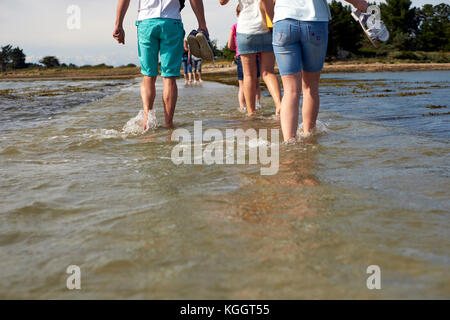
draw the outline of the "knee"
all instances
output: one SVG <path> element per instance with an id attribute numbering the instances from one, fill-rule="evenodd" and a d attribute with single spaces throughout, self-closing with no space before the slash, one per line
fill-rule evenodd
<path id="1" fill-rule="evenodd" d="M 244 78 L 243 83 L 246 84 L 255 84 L 256 86 L 257 79 L 258 79 L 256 74 L 244 74 Z"/>
<path id="2" fill-rule="evenodd" d="M 302 89 L 304 93 L 304 94 L 313 95 L 319 94 L 318 93 L 319 89 L 319 83 L 315 81 L 303 81 L 302 85 Z"/>
<path id="3" fill-rule="evenodd" d="M 284 95 L 290 97 L 294 99 L 300 99 L 301 92 L 299 88 L 285 88 L 284 91 Z"/>
<path id="4" fill-rule="evenodd" d="M 270 77 L 270 76 L 274 75 L 274 71 L 269 69 L 265 69 L 261 71 L 261 76 L 264 78 Z"/>

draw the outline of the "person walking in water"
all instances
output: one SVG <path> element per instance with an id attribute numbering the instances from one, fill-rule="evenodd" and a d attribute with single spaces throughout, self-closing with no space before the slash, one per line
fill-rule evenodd
<path id="1" fill-rule="evenodd" d="M 193 70 L 194 84 L 197 84 L 197 80 L 198 78 L 198 83 L 203 83 L 202 76 L 202 59 L 193 55 L 192 56 L 192 64 Z"/>
<path id="2" fill-rule="evenodd" d="M 144 76 L 141 87 L 141 96 L 144 110 L 143 129 L 147 131 L 152 124 L 149 120 L 156 119 L 148 116 L 151 109 L 154 117 L 153 107 L 156 94 L 155 83 L 159 72 L 158 63 L 160 56 L 161 64 L 161 75 L 163 79 L 163 100 L 165 115 L 165 127 L 173 127 L 173 120 L 178 94 L 176 80 L 180 73 L 183 51 L 183 41 L 185 34 L 180 14 L 181 8 L 180 0 L 139 0 L 137 26 L 139 59 L 141 66 L 141 72 Z M 113 36 L 119 44 L 125 44 L 125 32 L 123 28 L 123 22 L 131 0 L 118 0 L 116 20 Z M 203 0 L 189 0 L 198 22 L 198 30 L 208 35 L 208 31 L 204 14 Z"/>
<path id="3" fill-rule="evenodd" d="M 299 105 L 301 92 L 303 91 L 302 117 L 303 121 L 303 132 L 299 132 L 300 135 L 309 135 L 315 127 L 319 110 L 319 86 L 320 72 L 323 67 L 326 55 L 328 38 L 328 22 L 331 17 L 328 5 L 326 0 L 277 0 L 274 12 L 273 45 L 275 54 L 282 80 L 284 91 L 281 107 L 281 126 L 284 140 L 289 141 L 296 138 L 299 119 Z M 366 12 L 368 5 L 365 0 L 345 0 L 361 11 Z"/>
<path id="4" fill-rule="evenodd" d="M 260 62 L 261 74 L 274 101 L 276 109 L 276 113 L 279 114 L 281 103 L 281 91 L 278 79 L 274 72 L 275 58 L 273 51 L 272 40 L 272 35 L 270 30 L 263 21 L 263 16 L 261 6 L 267 10 L 271 10 L 273 16 L 273 0 L 239 0 L 241 11 L 238 18 L 237 31 L 237 45 L 242 62 L 244 77 L 244 93 L 248 115 L 252 115 L 255 111 L 256 107 L 257 58 L 257 56 L 260 52 L 261 58 Z M 226 5 L 230 0 L 219 0 L 221 5 Z"/>
<path id="5" fill-rule="evenodd" d="M 188 43 L 185 39 L 184 41 L 184 50 L 182 58 L 182 64 L 185 82 L 185 85 L 193 83 L 192 82 L 192 55 L 191 55 Z"/>
<path id="6" fill-rule="evenodd" d="M 239 91 L 238 92 L 239 110 L 242 112 L 246 112 L 247 109 L 245 101 L 244 91 L 243 89 L 244 77 L 241 58 L 237 46 L 237 23 L 232 26 L 228 42 L 228 48 L 233 51 L 235 51 L 235 62 L 236 62 Z M 256 100 L 255 105 L 256 109 L 261 109 L 260 98 L 261 93 L 260 86 L 260 56 L 257 56 L 257 71 L 256 94 Z M 236 15 L 238 18 L 241 10 L 239 4 L 236 9 Z"/>

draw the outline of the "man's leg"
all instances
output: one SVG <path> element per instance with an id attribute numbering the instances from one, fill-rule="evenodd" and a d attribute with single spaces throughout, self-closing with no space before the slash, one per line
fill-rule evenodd
<path id="1" fill-rule="evenodd" d="M 302 79 L 303 97 L 302 113 L 303 123 L 303 127 L 304 133 L 308 133 L 315 128 L 318 115 L 320 102 L 319 93 L 319 88 L 320 72 L 308 72 L 304 71 Z"/>
<path id="2" fill-rule="evenodd" d="M 148 117 L 149 111 L 153 109 L 153 107 L 156 95 L 156 89 L 155 84 L 157 77 L 154 77 L 144 76 L 142 82 L 140 91 L 143 105 L 144 112 L 143 125 L 144 131 L 148 128 L 146 128 Z"/>
<path id="3" fill-rule="evenodd" d="M 163 93 L 163 100 L 165 116 L 165 126 L 169 128 L 173 128 L 173 119 L 176 105 L 178 96 L 178 90 L 176 81 L 176 77 L 163 77 L 163 82 L 164 86 Z"/>
<path id="4" fill-rule="evenodd" d="M 174 21 L 170 19 L 163 20 L 163 26 L 161 36 L 160 52 L 161 68 L 161 75 L 163 79 L 163 100 L 165 116 L 165 127 L 173 127 L 173 119 L 178 96 L 178 90 L 176 80 L 180 75 L 180 67 L 183 51 L 184 31 L 182 21 Z M 188 72 L 192 72 L 188 67 Z"/>

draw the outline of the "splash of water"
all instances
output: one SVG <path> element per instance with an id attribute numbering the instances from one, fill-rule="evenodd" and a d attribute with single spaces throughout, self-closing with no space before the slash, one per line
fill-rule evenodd
<path id="1" fill-rule="evenodd" d="M 150 129 L 155 129 L 158 127 L 158 123 L 155 110 L 150 110 L 149 115 L 147 123 L 147 129 L 145 132 L 143 129 L 142 124 L 144 117 L 144 111 L 140 110 L 138 114 L 127 122 L 122 129 L 122 133 L 126 135 L 135 135 L 142 134 L 149 130 Z"/>
<path id="2" fill-rule="evenodd" d="M 298 129 L 297 132 L 297 138 L 300 142 L 301 139 L 305 139 L 310 137 L 329 132 L 327 126 L 324 122 L 317 120 L 316 125 L 311 131 L 306 133 L 304 132 L 303 123 L 300 124 Z"/>

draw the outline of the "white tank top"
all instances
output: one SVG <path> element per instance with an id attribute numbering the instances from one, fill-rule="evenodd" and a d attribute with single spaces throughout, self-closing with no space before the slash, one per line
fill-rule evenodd
<path id="1" fill-rule="evenodd" d="M 180 4 L 179 0 L 139 0 L 138 13 L 138 19 L 139 21 L 147 19 L 156 18 L 164 18 L 181 20 L 180 9 Z"/>
<path id="2" fill-rule="evenodd" d="M 275 13 L 274 22 L 287 19 L 291 19 L 303 21 L 328 21 L 331 19 L 331 15 L 328 4 L 326 0 L 277 0 L 275 7 Z"/>
<path id="3" fill-rule="evenodd" d="M 270 32 L 270 30 L 263 24 L 263 20 L 262 14 L 260 8 L 260 0 L 239 0 L 241 11 L 239 16 L 238 21 L 237 33 L 246 34 L 258 34 Z"/>

